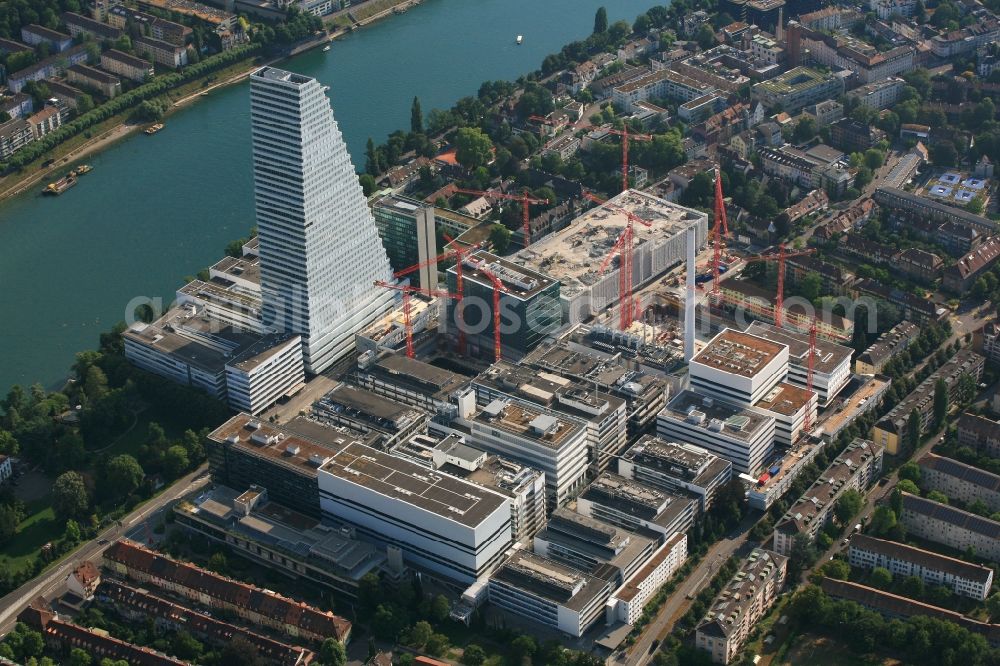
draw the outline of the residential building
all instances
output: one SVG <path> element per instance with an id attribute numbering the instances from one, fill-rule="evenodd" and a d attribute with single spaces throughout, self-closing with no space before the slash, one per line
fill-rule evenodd
<path id="1" fill-rule="evenodd" d="M 847 490 L 855 490 L 862 493 L 877 479 L 881 472 L 884 448 L 873 442 L 858 438 L 846 447 L 811 486 L 785 513 L 775 526 L 774 537 L 774 551 L 785 556 L 791 553 L 795 537 L 801 533 L 813 540 L 832 515 L 837 502 Z"/>
<path id="2" fill-rule="evenodd" d="M 662 69 L 657 71 L 649 71 L 640 77 L 613 88 L 612 93 L 612 101 L 616 107 L 620 107 L 629 114 L 636 112 L 635 103 L 655 99 L 670 99 L 685 103 L 717 91 L 715 87 L 670 69 Z"/>
<path id="3" fill-rule="evenodd" d="M 13 465 L 12 458 L 5 454 L 0 454 L 0 486 L 6 483 L 13 475 Z"/>
<path id="4" fill-rule="evenodd" d="M 931 53 L 940 58 L 948 58 L 959 55 L 972 53 L 981 47 L 996 43 L 1000 38 L 1000 23 L 995 16 L 987 14 L 984 18 L 961 29 L 934 36 L 930 39 Z"/>
<path id="5" fill-rule="evenodd" d="M 905 191 L 894 187 L 880 187 L 875 190 L 874 200 L 880 205 L 896 212 L 908 213 L 920 218 L 940 223 L 953 222 L 965 227 L 973 229 L 982 233 L 990 233 L 994 231 L 996 225 L 991 220 L 956 207 L 934 201 Z"/>
<path id="6" fill-rule="evenodd" d="M 709 652 L 714 663 L 727 664 L 734 660 L 756 624 L 769 610 L 783 587 L 787 570 L 788 557 L 756 547 L 741 565 L 740 569 L 712 602 L 706 615 L 698 624 L 696 630 L 695 644 L 698 649 Z"/>
<path id="7" fill-rule="evenodd" d="M 911 413 L 915 411 L 919 414 L 921 434 L 929 430 L 935 425 L 933 405 L 936 382 L 942 380 L 948 385 L 948 402 L 950 406 L 957 398 L 963 375 L 969 375 L 974 385 L 978 384 L 985 364 L 985 358 L 967 348 L 962 348 L 951 359 L 932 373 L 874 426 L 873 439 L 891 454 L 895 455 L 909 447 L 909 422 Z"/>
<path id="8" fill-rule="evenodd" d="M 130 22 L 139 26 L 153 38 L 180 46 L 185 45 L 193 31 L 190 27 L 139 11 L 119 4 L 110 8 L 107 13 L 107 23 L 123 30 Z"/>
<path id="9" fill-rule="evenodd" d="M 180 68 L 188 64 L 188 55 L 186 46 L 180 45 L 149 37 L 137 36 L 132 41 L 134 50 L 140 55 L 153 58 L 156 63 L 172 69 Z"/>
<path id="10" fill-rule="evenodd" d="M 61 81 L 57 81 L 50 79 L 46 79 L 45 84 L 49 89 L 50 95 L 66 108 L 76 110 L 78 106 L 78 100 L 84 93 L 80 90 Z"/>
<path id="11" fill-rule="evenodd" d="M 962 551 L 970 550 L 978 556 L 992 560 L 1000 560 L 1000 523 L 981 516 L 904 492 L 903 497 L 903 508 L 899 518 L 909 534 Z"/>
<path id="12" fill-rule="evenodd" d="M 89 600 L 93 598 L 94 594 L 101 582 L 100 572 L 97 566 L 88 560 L 85 560 L 75 567 L 66 577 L 65 584 L 68 591 L 85 600 Z"/>
<path id="13" fill-rule="evenodd" d="M 177 503 L 172 510 L 176 524 L 188 532 L 206 537 L 216 543 L 232 548 L 244 557 L 286 576 L 307 581 L 331 591 L 337 599 L 356 598 L 361 579 L 369 573 L 377 573 L 387 565 L 387 554 L 368 542 L 359 540 L 350 529 L 338 529 L 270 500 L 266 489 L 252 485 L 241 492 L 217 482 L 214 487 Z"/>
<path id="14" fill-rule="evenodd" d="M 50 48 L 52 52 L 59 53 L 65 51 L 71 47 L 73 43 L 73 36 L 53 30 L 37 24 L 30 24 L 21 27 L 21 40 L 26 44 L 37 47 L 42 44 L 47 44 Z"/>
<path id="15" fill-rule="evenodd" d="M 36 139 L 39 139 L 60 127 L 62 123 L 62 115 L 58 107 L 54 105 L 48 105 L 40 111 L 31 115 L 27 118 L 27 122 L 31 125 L 32 130 Z"/>
<path id="16" fill-rule="evenodd" d="M 844 117 L 844 106 L 835 100 L 825 100 L 814 104 L 803 107 L 802 114 L 813 118 L 819 127 L 827 126 L 839 120 Z"/>
<path id="17" fill-rule="evenodd" d="M 1000 258 L 1000 237 L 994 236 L 987 239 L 980 245 L 943 270 L 942 287 L 960 295 L 967 293 L 977 279 L 992 268 Z"/>
<path id="18" fill-rule="evenodd" d="M 894 75 L 885 79 L 864 85 L 847 93 L 847 98 L 857 100 L 858 105 L 878 111 L 893 107 L 898 101 L 907 83 L 901 78 Z"/>
<path id="19" fill-rule="evenodd" d="M 993 580 L 993 569 L 905 544 L 881 539 L 862 534 L 856 534 L 851 537 L 849 552 L 849 561 L 852 566 L 870 570 L 876 567 L 886 568 L 897 578 L 916 576 L 927 585 L 937 585 L 946 587 L 958 595 L 984 601 L 989 594 Z"/>
<path id="20" fill-rule="evenodd" d="M 1000 511 L 1000 476 L 953 459 L 927 452 L 918 462 L 921 471 L 920 484 L 924 490 L 932 490 L 941 492 L 951 500 L 957 500 L 966 505 L 978 501 L 982 502 L 993 512 Z"/>
<path id="21" fill-rule="evenodd" d="M 0 55 L 4 55 L 23 52 L 31 51 L 34 50 L 30 47 L 14 40 L 0 38 Z"/>
<path id="22" fill-rule="evenodd" d="M 90 56 L 85 45 L 72 46 L 64 51 L 55 54 L 21 70 L 8 74 L 7 79 L 7 87 L 14 93 L 20 92 L 28 82 L 52 78 L 63 73 L 68 66 L 86 62 Z"/>
<path id="23" fill-rule="evenodd" d="M 865 84 L 875 82 L 910 71 L 914 67 L 917 50 L 911 45 L 902 45 L 882 51 L 853 36 L 844 34 L 834 35 L 812 30 L 793 21 L 788 23 L 787 34 L 789 61 L 796 64 L 802 61 L 806 51 L 813 61 L 836 70 L 847 70 L 856 81 Z"/>
<path id="24" fill-rule="evenodd" d="M 734 278 L 723 281 L 720 286 L 723 296 L 723 310 L 733 313 L 740 307 L 745 318 L 773 324 L 776 301 L 775 292 L 745 280 Z M 817 337 L 823 339 L 844 341 L 852 339 L 854 328 L 854 321 L 831 312 L 821 312 L 815 320 L 812 316 L 813 310 L 787 300 L 784 304 L 783 328 L 808 335 L 814 321 L 817 327 Z"/>
<path id="25" fill-rule="evenodd" d="M 506 358 L 519 358 L 536 347 L 543 339 L 558 329 L 562 322 L 559 281 L 550 276 L 519 265 L 499 256 L 480 250 L 463 259 L 462 301 L 448 299 L 446 303 L 446 330 L 453 331 L 464 330 L 468 353 L 493 359 L 496 352 Z M 493 307 L 495 280 L 502 286 L 499 301 L 501 323 L 499 353 L 495 348 L 496 344 Z M 447 284 L 449 293 L 458 293 L 458 278 L 455 266 L 447 270 Z"/>
<path id="26" fill-rule="evenodd" d="M 692 390 L 685 390 L 678 394 L 660 413 L 657 420 L 657 435 L 662 439 L 689 442 L 731 462 L 735 472 L 754 475 L 772 455 L 775 436 L 775 418 Z"/>
<path id="27" fill-rule="evenodd" d="M 74 12 L 63 12 L 62 20 L 71 36 L 75 38 L 80 37 L 90 38 L 99 42 L 104 41 L 114 41 L 120 38 L 124 32 L 120 29 L 108 24 Z"/>
<path id="28" fill-rule="evenodd" d="M 659 540 L 664 541 L 676 532 L 686 533 L 693 524 L 697 503 L 687 497 L 671 494 L 605 471 L 597 477 L 576 499 L 576 510 L 583 515 L 604 521 L 628 530 L 657 534 Z"/>
<path id="29" fill-rule="evenodd" d="M 692 444 L 670 442 L 651 435 L 644 435 L 618 459 L 617 473 L 625 478 L 675 494 L 690 496 L 698 501 L 698 512 L 703 513 L 711 507 L 716 490 L 731 479 L 732 463 Z"/>
<path id="30" fill-rule="evenodd" d="M 13 119 L 22 117 L 26 117 L 34 111 L 34 103 L 32 97 L 24 93 L 15 93 L 11 94 L 5 94 L 0 100 L 0 109 L 8 114 Z"/>
<path id="31" fill-rule="evenodd" d="M 111 49 L 101 54 L 101 67 L 109 72 L 136 82 L 144 82 L 153 77 L 155 68 L 147 61 L 115 49 Z"/>
<path id="32" fill-rule="evenodd" d="M 139 583 L 162 589 L 195 603 L 222 611 L 232 613 L 246 621 L 317 644 L 331 637 L 345 643 L 350 638 L 351 623 L 344 618 L 258 587 L 221 576 L 192 564 L 172 559 L 128 539 L 120 539 L 109 546 L 103 553 L 103 566 L 111 573 Z"/>
<path id="33" fill-rule="evenodd" d="M 989 321 L 982 327 L 981 332 L 982 352 L 990 362 L 997 363 L 1000 359 L 1000 325 L 995 321 Z"/>
<path id="34" fill-rule="evenodd" d="M 32 125 L 26 119 L 20 118 L 15 118 L 4 123 L 0 123 L 0 159 L 7 159 L 26 145 L 35 140 L 35 134 Z"/>
<path id="35" fill-rule="evenodd" d="M 53 650 L 68 651 L 73 648 L 81 649 L 90 656 L 100 659 L 122 660 L 138 666 L 185 666 L 185 662 L 155 651 L 151 648 L 138 646 L 110 636 L 106 631 L 86 628 L 73 623 L 46 609 L 32 604 L 17 616 L 18 621 L 41 633 L 46 646 Z"/>
<path id="36" fill-rule="evenodd" d="M 882 140 L 886 138 L 885 132 L 878 128 L 866 123 L 862 123 L 848 117 L 833 123 L 830 127 L 830 143 L 834 146 L 847 153 L 862 152 L 873 147 Z"/>
<path id="37" fill-rule="evenodd" d="M 605 605 L 613 589 L 613 583 L 525 551 L 518 551 L 490 576 L 488 587 L 489 599 L 492 604 L 519 617 L 533 621 L 578 638 L 603 617 Z"/>
<path id="38" fill-rule="evenodd" d="M 471 427 L 469 441 L 475 447 L 516 461 L 544 472 L 548 505 L 551 511 L 566 503 L 583 486 L 588 465 L 587 428 L 584 422 L 555 412 L 547 408 L 520 401 L 494 400 L 469 419 Z"/>
<path id="39" fill-rule="evenodd" d="M 896 254 L 893 260 L 894 265 L 905 274 L 913 278 L 926 282 L 932 282 L 941 276 L 944 266 L 944 262 L 938 255 L 918 248 L 908 248 Z"/>
<path id="40" fill-rule="evenodd" d="M 855 362 L 854 371 L 860 375 L 873 375 L 881 373 L 887 363 L 905 350 L 911 342 L 918 338 L 921 330 L 916 324 L 904 320 L 888 331 L 881 334 L 877 340 L 858 356 Z"/>
<path id="41" fill-rule="evenodd" d="M 867 609 L 875 611 L 890 619 L 904 619 L 915 616 L 932 617 L 955 624 L 972 632 L 983 635 L 991 646 L 996 647 L 1000 644 L 1000 625 L 985 623 L 970 619 L 960 613 L 931 605 L 908 598 L 856 583 L 823 577 L 821 588 L 831 597 L 838 600 L 852 601 Z"/>
<path id="42" fill-rule="evenodd" d="M 121 83 L 119 78 L 98 69 L 82 64 L 76 64 L 67 68 L 66 76 L 69 83 L 94 90 L 110 100 L 121 93 Z"/>
<path id="43" fill-rule="evenodd" d="M 874 280 L 866 278 L 857 283 L 856 288 L 859 294 L 872 296 L 876 298 L 885 300 L 896 306 L 905 318 L 919 324 L 925 324 L 929 322 L 939 322 L 945 320 L 951 312 L 948 308 L 929 299 L 919 297 L 911 292 L 884 285 Z M 872 249 L 877 252 L 881 252 L 884 248 L 877 247 Z M 889 259 L 895 254 L 890 252 Z"/>
<path id="44" fill-rule="evenodd" d="M 227 11 L 192 0 L 137 0 L 136 4 L 140 10 L 146 11 L 151 10 L 157 10 L 177 13 L 203 22 L 218 30 L 224 29 L 235 30 L 238 24 L 236 15 Z"/>
<path id="45" fill-rule="evenodd" d="M 963 413 L 958 419 L 957 424 L 958 443 L 962 446 L 969 446 L 992 457 L 1000 457 L 1000 423 L 982 416 L 967 413 Z"/>
<path id="46" fill-rule="evenodd" d="M 336 427 L 347 428 L 357 433 L 359 438 L 369 437 L 374 439 L 373 445 L 387 449 L 415 434 L 426 432 L 428 416 L 424 410 L 342 383 L 338 385 L 313 404 L 312 417 L 320 422 Z"/>
<path id="47" fill-rule="evenodd" d="M 883 20 L 887 20 L 896 15 L 903 17 L 912 17 L 916 12 L 917 0 L 869 0 L 869 8 L 876 13 L 879 19 Z"/>
<path id="48" fill-rule="evenodd" d="M 606 605 L 606 620 L 609 625 L 619 621 L 634 626 L 642 615 L 646 604 L 668 580 L 670 580 L 687 559 L 687 534 L 677 533 L 672 536 L 656 550 L 643 567 L 626 580 L 624 584 L 613 592 Z"/>
<path id="49" fill-rule="evenodd" d="M 752 98 L 760 101 L 770 107 L 780 106 L 782 110 L 790 114 L 797 112 L 806 106 L 837 97 L 843 93 L 844 85 L 842 79 L 832 74 L 826 74 L 804 67 L 796 67 L 772 79 L 754 84 L 751 89 Z"/>
<path id="50" fill-rule="evenodd" d="M 850 347 L 817 337 L 812 362 L 812 390 L 816 392 L 819 406 L 825 407 L 850 383 L 851 373 L 851 358 L 853 351 Z M 788 369 L 785 381 L 800 388 L 808 388 L 810 368 L 810 341 L 809 336 L 787 328 L 779 328 L 771 324 L 754 321 L 746 331 L 747 334 L 788 347 Z"/>
<path id="51" fill-rule="evenodd" d="M 135 588 L 118 581 L 105 581 L 98 590 L 98 596 L 101 601 L 114 607 L 115 611 L 129 621 L 142 624 L 150 620 L 158 630 L 184 631 L 195 638 L 217 646 L 224 646 L 236 639 L 245 641 L 254 647 L 258 656 L 267 663 L 276 666 L 306 666 L 315 659 L 315 653 L 307 648 L 287 644 L 228 622 L 157 596 L 142 588 Z"/>
<path id="52" fill-rule="evenodd" d="M 265 325 L 301 335 L 306 372 L 320 373 L 354 348 L 354 335 L 388 312 L 396 296 L 374 285 L 375 280 L 392 281 L 392 271 L 323 87 L 314 79 L 266 66 L 251 75 L 251 108 L 253 135 L 255 201 L 260 242 L 263 318 Z"/>

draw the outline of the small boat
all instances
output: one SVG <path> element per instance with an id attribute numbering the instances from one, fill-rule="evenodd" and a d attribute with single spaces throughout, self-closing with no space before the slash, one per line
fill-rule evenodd
<path id="1" fill-rule="evenodd" d="M 70 173 L 55 182 L 49 183 L 43 191 L 43 194 L 54 196 L 59 195 L 77 184 L 77 178 L 74 172 L 71 171 Z"/>
<path id="2" fill-rule="evenodd" d="M 523 35 L 517 35 L 516 40 L 516 44 L 520 45 L 523 41 Z"/>
<path id="3" fill-rule="evenodd" d="M 327 52 L 330 51 L 331 47 L 328 43 L 322 50 L 323 52 Z"/>
<path id="4" fill-rule="evenodd" d="M 158 132 L 164 128 L 164 124 L 160 123 L 156 123 L 147 128 L 144 132 L 148 135 L 152 135 Z"/>
<path id="5" fill-rule="evenodd" d="M 80 176 L 90 172 L 94 168 L 90 165 L 86 164 L 81 164 L 75 168 L 72 172 L 75 176 Z"/>

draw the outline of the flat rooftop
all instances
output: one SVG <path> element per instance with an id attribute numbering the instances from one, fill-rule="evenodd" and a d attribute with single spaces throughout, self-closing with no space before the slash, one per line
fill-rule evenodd
<path id="1" fill-rule="evenodd" d="M 808 367 L 810 346 L 808 335 L 797 333 L 788 329 L 782 329 L 767 323 L 756 321 L 751 324 L 745 333 L 787 346 L 789 350 L 789 363 L 805 367 Z M 824 373 L 831 373 L 843 363 L 850 363 L 853 352 L 852 348 L 817 337 L 815 343 L 816 351 L 813 362 L 814 371 Z"/>
<path id="2" fill-rule="evenodd" d="M 604 204 L 591 209 L 571 221 L 568 226 L 534 242 L 514 255 L 513 261 L 524 266 L 551 276 L 560 281 L 564 289 L 576 285 L 589 287 L 600 279 L 599 269 L 629 220 L 623 210 L 651 223 L 650 228 L 638 223 L 633 225 L 635 247 L 647 242 L 661 244 L 682 233 L 701 219 L 705 219 L 705 214 L 637 190 L 629 190 L 617 195 Z"/>
<path id="3" fill-rule="evenodd" d="M 673 550 L 681 541 L 685 541 L 687 537 L 682 533 L 675 533 L 655 552 L 653 557 L 641 568 L 635 572 L 615 594 L 615 598 L 628 602 L 635 598 L 642 590 L 641 586 L 671 554 Z"/>
<path id="4" fill-rule="evenodd" d="M 345 384 L 340 384 L 315 403 L 313 409 L 317 416 L 322 418 L 324 414 L 341 414 L 348 418 L 359 418 L 375 424 L 390 427 L 402 422 L 419 417 L 425 412 L 417 408 L 397 402 L 374 393 Z"/>
<path id="5" fill-rule="evenodd" d="M 624 403 L 622 399 L 593 389 L 591 384 L 521 365 L 515 365 L 502 361 L 492 365 L 475 379 L 476 383 L 576 417 L 587 420 L 602 418 L 604 414 L 617 409 Z"/>
<path id="6" fill-rule="evenodd" d="M 812 391 L 804 389 L 782 381 L 756 403 L 754 407 L 782 415 L 791 417 L 799 413 L 816 394 Z"/>
<path id="7" fill-rule="evenodd" d="M 672 476 L 700 486 L 709 483 L 725 470 L 731 463 L 697 446 L 686 443 L 670 442 L 649 434 L 642 436 L 637 443 L 627 450 L 622 457 L 637 466 L 656 469 Z"/>
<path id="8" fill-rule="evenodd" d="M 357 485 L 399 502 L 410 505 L 473 529 L 496 511 L 510 502 L 506 498 L 483 487 L 438 471 L 431 471 L 415 462 L 356 443 L 349 443 L 322 466 L 322 471 L 352 484 Z"/>
<path id="9" fill-rule="evenodd" d="M 543 408 L 534 408 L 519 402 L 495 400 L 474 415 L 472 420 L 487 427 L 501 430 L 507 433 L 539 443 L 552 448 L 558 448 L 569 441 L 581 431 L 582 425 L 574 420 L 557 416 L 550 410 Z"/>
<path id="10" fill-rule="evenodd" d="M 604 591 L 608 583 L 574 568 L 569 567 L 526 551 L 519 551 L 493 573 L 492 577 L 525 591 L 531 595 L 540 597 L 556 603 L 570 610 L 579 611 L 587 607 Z"/>
<path id="11" fill-rule="evenodd" d="M 662 527 L 670 527 L 681 514 L 688 510 L 693 501 L 687 498 L 667 493 L 609 472 L 603 472 L 580 494 L 581 498 L 603 506 L 611 507 L 621 512 Z"/>
<path id="12" fill-rule="evenodd" d="M 679 421 L 683 421 L 687 427 L 699 427 L 711 432 L 717 432 L 729 438 L 747 442 L 753 439 L 761 429 L 767 426 L 771 419 L 759 413 L 688 390 L 677 395 L 667 406 L 664 411 L 671 417 Z"/>
<path id="13" fill-rule="evenodd" d="M 728 373 L 748 378 L 753 377 L 778 357 L 785 346 L 764 338 L 730 329 L 725 329 L 714 337 L 691 361 L 696 363 Z"/>
<path id="14" fill-rule="evenodd" d="M 463 280 L 474 282 L 492 291 L 495 286 L 482 270 L 488 271 L 498 278 L 505 288 L 504 295 L 521 299 L 527 299 L 548 288 L 557 281 L 548 275 L 528 267 L 522 266 L 485 251 L 477 251 L 463 261 Z M 447 272 L 454 273 L 456 268 L 450 267 Z"/>
<path id="15" fill-rule="evenodd" d="M 461 375 L 416 359 L 409 358 L 405 354 L 387 353 L 379 358 L 371 367 L 363 371 L 379 376 L 383 376 L 386 380 L 411 386 L 426 394 L 434 396 L 446 396 L 468 384 L 468 379 Z"/>

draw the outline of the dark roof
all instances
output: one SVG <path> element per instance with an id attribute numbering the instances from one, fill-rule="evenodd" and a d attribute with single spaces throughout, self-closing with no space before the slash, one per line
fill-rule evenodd
<path id="1" fill-rule="evenodd" d="M 102 53 L 102 58 L 106 57 L 132 67 L 138 68 L 149 69 L 153 67 L 148 61 L 118 50 L 112 49 Z"/>
<path id="2" fill-rule="evenodd" d="M 959 431 L 967 431 L 976 435 L 982 440 L 995 439 L 1000 439 L 1000 422 L 994 421 L 985 417 L 968 413 L 964 413 L 958 418 L 957 425 Z"/>
<path id="3" fill-rule="evenodd" d="M 69 40 L 73 40 L 71 36 L 67 34 L 53 30 L 37 24 L 29 24 L 21 28 L 22 32 L 26 31 L 47 40 L 55 42 L 61 42 Z"/>
<path id="4" fill-rule="evenodd" d="M 107 73 L 98 69 L 82 64 L 77 64 L 69 67 L 68 71 L 76 73 L 98 83 L 110 85 L 120 84 L 120 79 L 116 76 Z"/>
<path id="5" fill-rule="evenodd" d="M 919 460 L 919 464 L 922 468 L 931 469 L 956 478 L 994 493 L 1000 492 L 1000 476 L 950 458 L 941 456 L 932 453 L 928 453 Z"/>
<path id="6" fill-rule="evenodd" d="M 977 533 L 993 539 L 1000 539 L 1000 523 L 953 507 L 903 492 L 903 510 L 912 512 L 947 523 L 951 525 Z"/>
<path id="7" fill-rule="evenodd" d="M 986 567 L 936 553 L 905 544 L 877 538 L 862 534 L 856 534 L 851 538 L 850 547 L 883 555 L 889 558 L 896 559 L 920 565 L 924 568 L 948 573 L 961 578 L 984 584 L 989 581 L 993 571 Z"/>
<path id="8" fill-rule="evenodd" d="M 68 26 L 73 25 L 80 28 L 85 31 L 107 39 L 117 39 L 122 35 L 123 31 L 113 26 L 73 12 L 64 12 L 62 16 L 63 22 Z"/>

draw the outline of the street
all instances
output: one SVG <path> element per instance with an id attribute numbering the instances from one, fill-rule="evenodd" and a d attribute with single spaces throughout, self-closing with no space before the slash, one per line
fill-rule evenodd
<path id="1" fill-rule="evenodd" d="M 60 564 L 47 570 L 37 577 L 0 599 L 0 636 L 5 635 L 13 628 L 17 617 L 30 602 L 40 596 L 47 598 L 61 586 L 72 569 L 85 560 L 97 561 L 101 553 L 108 545 L 102 541 L 111 541 L 121 536 L 121 532 L 130 537 L 141 540 L 145 531 L 144 522 L 153 515 L 162 511 L 177 499 L 208 483 L 207 465 L 203 465 L 194 471 L 178 480 L 159 496 L 151 500 L 123 518 L 119 526 L 113 525 L 103 530 L 92 540 L 83 543 L 64 557 Z"/>

